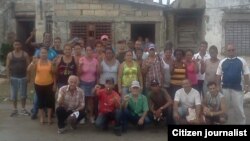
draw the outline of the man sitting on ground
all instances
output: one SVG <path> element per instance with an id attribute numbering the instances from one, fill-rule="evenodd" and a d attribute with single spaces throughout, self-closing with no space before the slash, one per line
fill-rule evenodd
<path id="1" fill-rule="evenodd" d="M 224 95 L 219 92 L 219 88 L 218 88 L 216 83 L 215 82 L 211 82 L 207 84 L 208 89 L 208 93 L 205 96 L 203 104 L 203 113 L 205 117 L 205 122 L 208 124 L 222 124 L 226 122 L 226 106 L 225 99 Z"/>

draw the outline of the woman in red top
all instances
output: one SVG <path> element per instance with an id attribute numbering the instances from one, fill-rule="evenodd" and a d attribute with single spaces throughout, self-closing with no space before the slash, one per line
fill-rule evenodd
<path id="1" fill-rule="evenodd" d="M 192 50 L 188 49 L 185 53 L 185 59 L 186 69 L 187 77 L 190 81 L 192 85 L 193 88 L 197 88 L 198 81 L 197 77 L 198 69 L 198 65 L 196 61 L 192 59 L 194 54 Z"/>

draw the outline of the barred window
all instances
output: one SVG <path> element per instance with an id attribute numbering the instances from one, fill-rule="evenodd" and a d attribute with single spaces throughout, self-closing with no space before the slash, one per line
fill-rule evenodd
<path id="1" fill-rule="evenodd" d="M 111 23 L 107 22 L 99 22 L 101 23 L 95 22 L 97 23 L 91 22 L 71 22 L 70 25 L 70 32 L 71 38 L 75 37 L 84 38 L 82 39 L 87 40 L 89 36 L 93 36 L 96 39 L 100 39 L 101 36 L 105 34 L 106 35 L 108 35 L 110 40 L 112 40 L 112 36 Z M 88 33 L 89 29 L 91 32 Z M 91 29 L 88 28 L 90 27 Z"/>
<path id="2" fill-rule="evenodd" d="M 236 49 L 238 55 L 249 55 L 250 53 L 250 22 L 248 21 L 230 21 L 225 23 L 225 44 L 233 43 L 235 45 Z"/>

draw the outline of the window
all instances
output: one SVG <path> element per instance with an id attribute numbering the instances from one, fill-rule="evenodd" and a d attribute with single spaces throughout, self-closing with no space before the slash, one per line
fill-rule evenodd
<path id="1" fill-rule="evenodd" d="M 71 23 L 70 24 L 70 32 L 71 38 L 76 37 L 83 38 L 85 41 L 88 40 L 88 37 L 93 37 L 93 35 L 95 39 L 99 40 L 101 36 L 105 34 L 109 36 L 109 39 L 112 40 L 112 36 L 111 23 L 105 22 L 100 23 L 84 22 L 73 22 Z"/>
<path id="2" fill-rule="evenodd" d="M 225 23 L 225 44 L 233 43 L 237 49 L 237 54 L 240 55 L 249 55 L 250 53 L 250 22 L 248 21 L 230 21 Z"/>

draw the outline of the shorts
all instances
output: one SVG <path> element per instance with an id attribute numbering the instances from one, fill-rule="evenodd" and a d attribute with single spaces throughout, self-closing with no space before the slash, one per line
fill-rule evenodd
<path id="1" fill-rule="evenodd" d="M 84 95 L 88 97 L 93 96 L 94 96 L 92 92 L 92 90 L 95 86 L 96 84 L 95 80 L 94 82 L 88 82 L 80 81 L 80 88 L 84 91 Z"/>
<path id="2" fill-rule="evenodd" d="M 28 82 L 26 77 L 21 78 L 11 77 L 10 80 L 11 96 L 12 101 L 13 100 L 17 100 L 18 91 L 20 94 L 21 99 L 26 99 L 27 97 L 27 84 Z"/>

